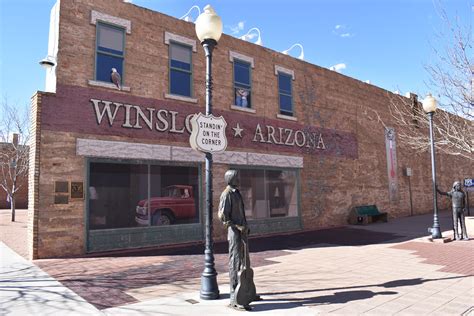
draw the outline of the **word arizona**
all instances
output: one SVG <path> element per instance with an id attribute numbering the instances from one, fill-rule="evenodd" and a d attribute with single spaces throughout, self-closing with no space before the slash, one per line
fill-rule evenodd
<path id="1" fill-rule="evenodd" d="M 260 124 L 257 124 L 252 142 L 269 143 L 279 145 L 294 146 L 325 150 L 326 146 L 321 133 L 310 132 L 299 130 L 295 130 L 288 128 L 284 128 L 280 127 L 276 128 L 270 125 L 267 125 L 262 128 Z"/>

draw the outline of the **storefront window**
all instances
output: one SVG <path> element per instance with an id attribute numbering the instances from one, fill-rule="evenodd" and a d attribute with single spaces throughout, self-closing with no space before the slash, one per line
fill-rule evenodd
<path id="1" fill-rule="evenodd" d="M 106 229 L 151 226 L 167 225 L 199 222 L 198 169 L 194 167 L 180 166 L 165 166 L 141 164 L 101 163 L 90 163 L 89 198 L 89 229 Z"/>
<path id="2" fill-rule="evenodd" d="M 150 203 L 151 225 L 155 226 L 159 225 L 180 224 L 194 223 L 199 222 L 199 206 L 198 173 L 197 168 L 165 166 L 157 166 L 151 166 L 151 192 Z"/>
<path id="3" fill-rule="evenodd" d="M 240 188 L 241 194 L 244 200 L 246 215 L 247 219 L 259 219 L 273 217 L 291 217 L 298 216 L 297 201 L 297 178 L 296 171 L 292 170 L 263 170 L 239 169 L 240 183 Z"/>

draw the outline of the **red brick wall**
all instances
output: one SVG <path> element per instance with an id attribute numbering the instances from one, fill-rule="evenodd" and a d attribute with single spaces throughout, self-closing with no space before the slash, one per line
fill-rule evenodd
<path id="1" fill-rule="evenodd" d="M 238 121 L 251 132 L 257 123 L 300 129 L 310 128 L 328 134 L 327 143 L 340 144 L 325 151 L 310 152 L 273 145 L 253 143 L 245 137 L 241 140 L 230 137 L 229 149 L 233 150 L 303 156 L 304 167 L 301 173 L 301 213 L 305 230 L 346 224 L 348 215 L 354 205 L 375 204 L 392 218 L 410 215 L 408 178 L 402 174 L 405 167 L 413 168 L 411 183 L 415 215 L 432 211 L 431 170 L 429 153 L 416 152 L 397 142 L 399 201 L 389 202 L 387 167 L 385 149 L 384 127 L 374 118 L 373 111 L 377 112 L 389 127 L 393 122 L 388 109 L 393 94 L 377 87 L 326 69 L 223 34 L 214 53 L 213 66 L 215 112 L 225 116 L 231 127 Z M 84 202 L 79 200 L 65 206 L 53 205 L 53 181 L 64 179 L 84 182 L 84 159 L 75 155 L 75 141 L 77 137 L 161 144 L 187 144 L 187 134 L 162 134 L 145 128 L 138 130 L 96 123 L 90 98 L 133 104 L 143 107 L 175 109 L 181 113 L 190 113 L 204 110 L 204 96 L 205 56 L 199 44 L 193 56 L 193 86 L 197 104 L 167 100 L 163 97 L 168 91 L 168 47 L 164 42 L 164 31 L 195 39 L 194 24 L 186 22 L 118 0 L 86 0 L 82 1 L 62 0 L 57 75 L 58 80 L 57 95 L 44 95 L 40 109 L 41 137 L 40 178 L 38 183 L 39 201 L 36 212 L 47 214 L 38 218 L 38 257 L 80 254 L 84 252 Z M 126 35 L 126 50 L 124 83 L 132 89 L 128 92 L 88 86 L 94 74 L 95 25 L 90 24 L 91 9 L 132 21 L 132 32 Z M 229 60 L 229 50 L 253 57 L 256 65 L 252 72 L 253 107 L 257 113 L 244 113 L 230 109 L 233 99 L 232 64 Z M 275 64 L 294 71 L 293 92 L 296 122 L 279 119 L 277 79 L 275 75 Z M 460 179 L 473 170 L 473 164 L 458 157 L 437 154 L 438 182 L 443 189 L 449 188 L 455 179 Z M 218 196 L 223 185 L 221 178 L 227 166 L 216 165 L 214 185 L 214 205 L 218 205 Z M 225 239 L 224 231 L 216 229 L 217 239 Z M 448 206 L 446 199 L 440 198 L 441 209 Z"/>

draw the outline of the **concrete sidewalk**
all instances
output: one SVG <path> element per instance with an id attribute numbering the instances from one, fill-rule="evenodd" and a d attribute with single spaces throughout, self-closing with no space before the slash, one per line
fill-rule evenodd
<path id="1" fill-rule="evenodd" d="M 474 315 L 474 240 L 445 243 L 434 243 L 427 240 L 426 228 L 432 224 L 432 214 L 394 220 L 387 223 L 333 229 L 313 234 L 285 236 L 294 240 L 301 239 L 301 246 L 275 249 L 275 240 L 269 239 L 263 243 L 270 243 L 268 250 L 257 248 L 251 252 L 257 290 L 264 300 L 253 304 L 252 312 L 264 315 L 317 315 L 321 314 L 350 315 L 366 314 L 371 315 Z M 0 314 L 13 315 L 236 315 L 243 313 L 228 308 L 228 277 L 225 268 L 227 262 L 226 253 L 216 253 L 216 265 L 221 296 L 218 300 L 207 301 L 199 299 L 200 275 L 202 268 L 202 254 L 182 253 L 171 255 L 150 254 L 138 256 L 40 260 L 34 262 L 50 274 L 45 273 L 34 264 L 25 260 L 0 243 L 1 258 L 0 297 Z M 440 213 L 444 237 L 450 235 L 450 213 Z M 468 232 L 474 235 L 474 217 L 468 218 Z M 367 243 L 346 242 L 360 237 Z M 108 303 L 101 301 L 103 297 L 109 299 Z M 316 236 L 313 243 L 306 242 Z"/>
<path id="2" fill-rule="evenodd" d="M 88 303 L 81 297 L 67 288 L 44 272 L 35 265 L 17 254 L 8 247 L 2 242 L 0 242 L 0 315 L 16 315 L 20 316 L 33 315 L 102 315 L 102 313 L 92 305 Z"/>

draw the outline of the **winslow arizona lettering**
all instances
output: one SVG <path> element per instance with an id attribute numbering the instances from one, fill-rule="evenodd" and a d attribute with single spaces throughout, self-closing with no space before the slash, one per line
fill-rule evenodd
<path id="1" fill-rule="evenodd" d="M 122 128 L 139 129 L 145 128 L 162 132 L 177 133 L 181 134 L 186 133 L 191 133 L 191 119 L 194 115 L 194 113 L 186 115 L 184 122 L 177 122 L 179 112 L 165 109 L 146 108 L 144 109 L 140 106 L 104 100 L 90 99 L 94 112 L 97 124 L 100 125 L 104 122 L 112 127 L 115 124 L 121 124 Z M 326 145 L 320 132 L 311 132 L 280 127 L 276 128 L 270 125 L 257 125 L 253 134 L 252 142 L 275 144 L 275 145 L 304 147 L 314 149 L 326 150 Z M 123 112 L 123 120 L 116 121 L 119 112 Z"/>

